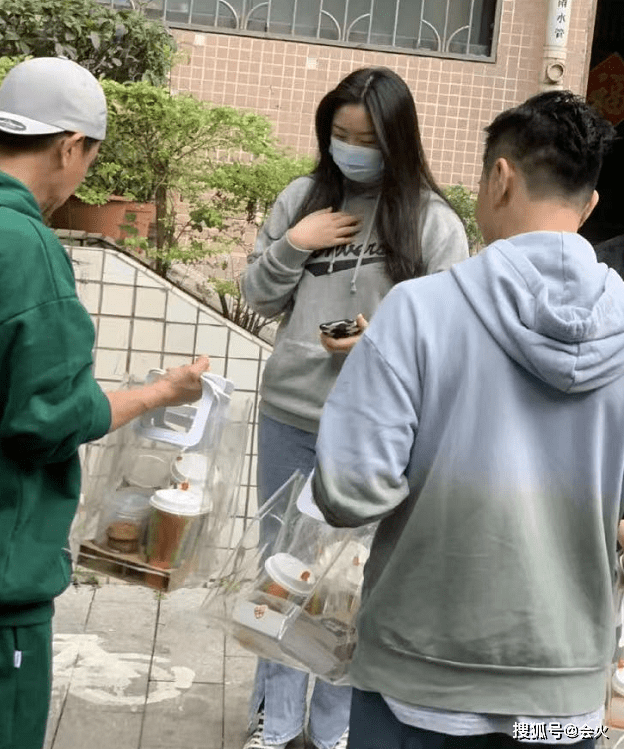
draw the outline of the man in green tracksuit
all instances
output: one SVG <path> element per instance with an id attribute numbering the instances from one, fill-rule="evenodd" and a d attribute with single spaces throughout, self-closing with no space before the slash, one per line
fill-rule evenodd
<path id="1" fill-rule="evenodd" d="M 200 376 L 210 365 L 206 358 L 172 371 L 154 384 L 131 392 L 104 394 L 91 373 L 94 330 L 90 317 L 77 298 L 71 262 L 55 235 L 44 223 L 44 217 L 60 206 L 82 181 L 106 133 L 106 102 L 100 85 L 87 70 L 67 59 L 37 58 L 14 67 L 0 87 L 0 347 L 0 749 L 40 749 L 43 744 L 49 704 L 53 599 L 69 584 L 71 563 L 67 549 L 68 531 L 77 506 L 80 487 L 79 445 L 101 436 L 151 408 L 195 400 L 201 393 Z"/>

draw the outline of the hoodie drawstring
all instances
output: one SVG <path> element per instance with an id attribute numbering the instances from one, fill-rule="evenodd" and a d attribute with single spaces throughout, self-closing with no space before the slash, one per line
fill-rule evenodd
<path id="1" fill-rule="evenodd" d="M 334 266 L 336 254 L 336 250 L 335 246 L 333 247 L 332 248 L 332 253 L 329 264 L 328 271 L 329 274 L 333 273 Z"/>

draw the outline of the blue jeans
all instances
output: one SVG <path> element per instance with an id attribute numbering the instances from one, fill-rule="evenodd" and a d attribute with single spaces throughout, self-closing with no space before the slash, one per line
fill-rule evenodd
<path id="1" fill-rule="evenodd" d="M 305 726 L 306 702 L 309 674 L 271 661 L 259 659 L 250 709 L 251 723 L 264 703 L 264 741 L 268 744 L 284 743 L 298 736 Z M 262 414 L 259 419 L 258 446 L 258 500 L 263 503 L 297 470 L 308 476 L 314 467 L 316 435 L 278 422 Z M 310 738 L 319 749 L 332 749 L 348 726 L 351 698 L 351 686 L 334 686 L 317 678 L 310 701 L 308 728 Z M 276 525 L 264 524 L 261 530 L 262 542 L 274 540 L 279 529 Z"/>
<path id="2" fill-rule="evenodd" d="M 354 688 L 353 692 L 348 749 L 514 749 L 522 747 L 526 749 L 535 749 L 539 747 L 554 749 L 557 745 L 552 743 L 536 742 L 525 743 L 514 739 L 509 735 L 498 733 L 479 735 L 458 736 L 439 733 L 403 724 L 396 717 L 379 693 L 362 691 Z M 593 738 L 566 745 L 567 748 L 582 749 L 591 749 L 596 746 Z"/>

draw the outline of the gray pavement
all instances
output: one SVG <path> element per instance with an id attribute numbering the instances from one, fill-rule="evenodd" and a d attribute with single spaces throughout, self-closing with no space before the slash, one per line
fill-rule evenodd
<path id="1" fill-rule="evenodd" d="M 97 586 L 88 582 L 73 585 L 57 599 L 54 627 L 54 678 L 51 710 L 45 749 L 241 749 L 245 737 L 248 699 L 255 667 L 255 657 L 216 629 L 210 629 L 197 613 L 206 591 L 199 589 L 184 589 L 165 594 L 101 577 Z M 93 574 L 77 576 L 85 580 L 93 579 Z"/>
<path id="2" fill-rule="evenodd" d="M 256 661 L 255 657 L 219 630 L 208 626 L 198 613 L 206 592 L 201 589 L 183 589 L 165 594 L 87 572 L 78 572 L 79 584 L 70 586 L 57 600 L 54 624 L 54 678 L 51 710 L 45 749 L 241 749 L 246 736 L 247 708 Z M 602 749 L 624 746 L 624 733 L 612 728 L 598 746 Z M 293 742 L 293 749 L 301 749 L 302 742 Z"/>

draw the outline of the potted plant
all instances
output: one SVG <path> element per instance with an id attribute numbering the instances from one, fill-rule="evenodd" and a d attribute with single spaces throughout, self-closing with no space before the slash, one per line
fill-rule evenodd
<path id="1" fill-rule="evenodd" d="M 174 58 L 176 47 L 175 40 L 161 21 L 148 18 L 144 11 L 146 2 L 132 0 L 128 8 L 115 9 L 95 0 L 4 0 L 0 5 L 0 37 L 3 41 L 3 54 L 13 56 L 0 58 L 0 81 L 12 66 L 29 56 L 64 56 L 80 63 L 96 76 L 120 82 L 144 80 L 156 85 L 166 84 Z M 72 197 L 52 221 L 57 228 L 80 229 L 101 233 L 120 240 L 132 232 L 147 237 L 150 225 L 154 226 L 155 210 L 149 198 L 134 197 L 141 191 L 141 185 L 131 179 L 129 184 L 119 165 L 106 158 L 94 169 L 89 183 L 83 186 L 79 198 Z"/>
<path id="2" fill-rule="evenodd" d="M 132 109 L 131 92 L 118 83 L 103 79 L 101 82 L 107 98 L 108 114 L 107 138 L 100 146 L 100 151 L 84 182 L 62 207 L 51 216 L 51 225 L 57 229 L 80 230 L 102 234 L 120 242 L 129 236 L 148 237 L 155 234 L 156 216 L 153 181 L 145 161 L 140 158 L 136 144 L 137 133 L 127 126 L 126 120 L 131 118 Z M 118 95 L 121 91 L 124 95 L 120 100 Z"/>
<path id="3" fill-rule="evenodd" d="M 213 106 L 188 94 L 174 94 L 165 88 L 144 81 L 121 84 L 114 81 L 102 80 L 109 109 L 109 128 L 94 168 L 76 194 L 85 203 L 104 203 L 110 195 L 117 195 L 137 203 L 155 203 L 154 231 L 151 242 L 127 242 L 132 249 L 145 252 L 154 260 L 156 270 L 165 274 L 170 264 L 180 258 L 195 259 L 210 251 L 210 241 L 198 236 L 203 229 L 221 226 L 223 210 L 214 208 L 207 198 L 211 193 L 210 176 L 228 155 L 241 162 L 276 151 L 269 120 L 263 116 L 224 106 Z"/>
<path id="4" fill-rule="evenodd" d="M 55 229 L 96 233 L 117 241 L 122 241 L 129 237 L 149 237 L 154 234 L 156 222 L 156 207 L 154 202 L 141 203 L 120 195 L 109 194 L 104 202 L 89 202 L 76 193 L 70 197 L 51 217 L 50 224 Z"/>
<path id="5" fill-rule="evenodd" d="M 96 231 L 120 240 L 129 236 L 146 237 L 145 226 L 152 224 L 153 255 L 158 271 L 167 272 L 166 252 L 175 252 L 181 238 L 179 217 L 181 203 L 188 218 L 184 225 L 195 230 L 219 225 L 218 216 L 205 205 L 205 195 L 210 190 L 209 176 L 226 153 L 250 155 L 257 155 L 272 150 L 271 124 L 265 117 L 224 106 L 212 106 L 188 94 L 174 94 L 164 87 L 144 81 L 121 83 L 105 79 L 101 81 L 107 98 L 109 114 L 107 135 L 94 166 L 73 200 L 53 216 L 52 223 L 57 228 L 88 228 L 79 220 L 90 211 L 90 206 L 107 205 L 107 211 L 113 214 L 113 227 L 104 230 L 104 219 L 99 217 Z M 140 219 L 146 217 L 141 228 Z M 135 244 L 137 250 L 145 249 Z"/>

